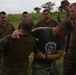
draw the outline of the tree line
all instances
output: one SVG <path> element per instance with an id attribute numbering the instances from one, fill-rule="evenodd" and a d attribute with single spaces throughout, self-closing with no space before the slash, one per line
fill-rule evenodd
<path id="1" fill-rule="evenodd" d="M 41 6 L 41 8 L 40 8 L 40 7 L 36 7 L 35 6 L 34 11 L 36 11 L 36 13 L 38 13 L 42 10 L 41 9 L 42 8 L 47 9 L 50 11 L 52 11 L 54 6 L 57 4 L 54 2 L 48 1 L 50 2 L 47 2 L 41 5 Z M 61 12 L 63 12 L 63 10 L 59 8 L 57 9 Z M 69 1 L 67 0 L 61 0 L 64 1 Z"/>

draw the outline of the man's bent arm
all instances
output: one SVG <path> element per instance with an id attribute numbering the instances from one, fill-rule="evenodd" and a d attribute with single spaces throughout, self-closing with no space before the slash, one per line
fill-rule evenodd
<path id="1" fill-rule="evenodd" d="M 56 50 L 58 51 L 54 54 L 47 54 L 49 55 L 44 54 L 40 51 L 34 53 L 35 58 L 40 59 L 44 59 L 51 60 L 55 60 L 60 59 L 64 52 L 64 50 Z"/>

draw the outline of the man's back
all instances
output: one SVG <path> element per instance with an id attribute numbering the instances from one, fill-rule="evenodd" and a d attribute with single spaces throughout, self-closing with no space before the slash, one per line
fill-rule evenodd
<path id="1" fill-rule="evenodd" d="M 11 67 L 25 66 L 27 66 L 27 59 L 29 55 L 32 51 L 33 50 L 34 50 L 36 43 L 34 38 L 30 35 L 20 35 L 20 38 L 18 39 L 12 39 L 10 35 L 8 36 L 5 38 L 3 38 L 5 39 L 0 41 L 0 44 L 4 49 L 3 53 L 4 51 L 3 59 L 3 65 Z M 1 48 L 1 47 L 0 46 L 0 48 Z"/>

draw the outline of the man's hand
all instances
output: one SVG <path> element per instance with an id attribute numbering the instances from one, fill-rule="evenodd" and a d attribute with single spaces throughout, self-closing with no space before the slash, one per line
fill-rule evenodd
<path id="1" fill-rule="evenodd" d="M 45 59 L 46 55 L 41 52 L 42 51 L 36 50 L 38 51 L 34 52 L 34 58 L 41 59 Z"/>
<path id="2" fill-rule="evenodd" d="M 19 38 L 19 34 L 22 34 L 20 30 L 15 30 L 12 34 L 12 38 L 14 39 Z"/>

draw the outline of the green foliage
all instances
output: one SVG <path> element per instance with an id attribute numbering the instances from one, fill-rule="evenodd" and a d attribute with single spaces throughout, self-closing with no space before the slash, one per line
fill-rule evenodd
<path id="1" fill-rule="evenodd" d="M 54 10 L 53 9 L 53 6 L 55 6 L 55 3 L 52 3 L 51 1 L 46 3 L 40 6 L 43 7 L 41 8 L 48 9 L 50 11 Z"/>
<path id="2" fill-rule="evenodd" d="M 33 9 L 37 12 L 35 13 L 39 13 L 41 9 L 42 8 L 36 7 Z"/>
<path id="3" fill-rule="evenodd" d="M 21 22 L 22 16 L 21 14 L 12 14 L 8 15 L 8 21 L 13 24 L 16 29 L 17 29 L 20 22 Z M 42 13 L 29 13 L 31 18 L 33 19 L 35 23 L 36 23 L 43 18 L 42 15 Z M 29 75 L 32 75 L 31 70 L 32 72 L 31 68 L 31 64 L 33 59 L 33 53 L 31 53 L 31 55 L 29 57 L 29 64 L 30 66 L 28 70 Z M 57 12 L 51 12 L 50 14 L 51 18 L 55 19 L 56 21 L 57 17 L 56 19 L 57 15 Z M 57 63 L 60 68 L 62 68 L 63 64 L 62 66 L 63 58 L 63 57 L 59 60 L 57 60 Z M 61 13 L 61 17 L 63 21 L 65 17 L 65 13 Z"/>

